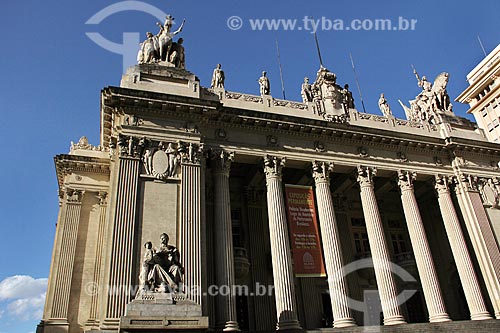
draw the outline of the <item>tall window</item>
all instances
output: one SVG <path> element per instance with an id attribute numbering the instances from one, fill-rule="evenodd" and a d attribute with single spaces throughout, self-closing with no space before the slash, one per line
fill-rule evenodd
<path id="1" fill-rule="evenodd" d="M 366 227 L 365 220 L 362 218 L 351 218 L 351 225 L 353 236 L 355 253 L 357 258 L 362 258 L 370 255 L 370 249 Z"/>

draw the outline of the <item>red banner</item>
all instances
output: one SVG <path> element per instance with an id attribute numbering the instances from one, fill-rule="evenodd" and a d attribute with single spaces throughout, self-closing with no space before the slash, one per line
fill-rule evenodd
<path id="1" fill-rule="evenodd" d="M 318 230 L 317 217 L 315 206 L 313 188 L 310 186 L 300 186 L 286 184 L 285 188 L 287 207 L 287 215 L 293 255 L 294 261 L 294 271 L 296 276 L 301 277 L 322 277 L 326 276 L 322 254 L 319 234 Z"/>

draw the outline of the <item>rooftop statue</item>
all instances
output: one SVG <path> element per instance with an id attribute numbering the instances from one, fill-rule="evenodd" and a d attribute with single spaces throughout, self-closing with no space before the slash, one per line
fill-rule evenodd
<path id="1" fill-rule="evenodd" d="M 408 121 L 432 124 L 438 124 L 443 122 L 443 116 L 454 116 L 450 99 L 446 89 L 449 79 L 449 74 L 445 72 L 440 73 L 435 79 L 433 84 L 430 83 L 425 76 L 420 77 L 417 71 L 414 69 L 414 73 L 417 79 L 418 85 L 422 90 L 415 98 L 414 100 L 409 101 L 410 107 L 399 101 L 405 111 Z"/>
<path id="2" fill-rule="evenodd" d="M 159 22 L 156 22 L 160 29 L 156 35 L 154 35 L 150 32 L 147 33 L 147 39 L 140 44 L 140 49 L 138 53 L 137 60 L 139 64 L 148 63 L 157 63 L 166 65 L 172 67 L 181 68 L 185 68 L 185 59 L 184 54 L 183 39 L 179 38 L 178 42 L 173 42 L 173 37 L 181 32 L 184 26 L 185 20 L 183 20 L 179 28 L 175 31 L 171 31 L 174 19 L 171 15 L 167 15 L 165 22 L 163 25 Z"/>
<path id="3" fill-rule="evenodd" d="M 221 68 L 221 64 L 218 64 L 216 68 L 214 69 L 212 77 L 211 86 L 212 90 L 214 88 L 224 88 L 225 75 L 223 70 Z"/>
<path id="4" fill-rule="evenodd" d="M 378 103 L 378 105 L 382 113 L 385 117 L 393 117 L 391 109 L 383 93 L 381 93 Z"/>
<path id="5" fill-rule="evenodd" d="M 301 96 L 304 103 L 313 101 L 313 96 L 312 87 L 310 83 L 309 82 L 309 78 L 305 77 L 304 80 L 304 81 L 301 87 Z"/>
<path id="6" fill-rule="evenodd" d="M 266 95 L 270 95 L 270 83 L 268 78 L 266 75 L 266 71 L 264 71 L 263 70 L 262 75 L 258 80 L 259 85 L 260 89 L 260 93 L 262 96 Z"/>

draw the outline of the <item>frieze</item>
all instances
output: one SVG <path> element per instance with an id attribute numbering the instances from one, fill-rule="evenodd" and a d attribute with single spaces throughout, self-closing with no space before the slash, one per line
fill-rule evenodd
<path id="1" fill-rule="evenodd" d="M 326 151 L 325 144 L 323 142 L 319 141 L 315 141 L 314 144 L 314 149 L 318 152 L 324 152 Z"/>

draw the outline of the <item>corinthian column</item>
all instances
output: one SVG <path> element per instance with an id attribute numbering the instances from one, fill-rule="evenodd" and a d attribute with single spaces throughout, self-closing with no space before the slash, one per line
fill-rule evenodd
<path id="1" fill-rule="evenodd" d="M 365 221 L 367 230 L 376 279 L 380 297 L 384 319 L 384 325 L 392 325 L 401 324 L 406 322 L 401 312 L 397 299 L 397 289 L 395 281 L 391 271 L 391 263 L 384 232 L 374 190 L 374 183 L 373 178 L 376 174 L 376 168 L 358 166 L 358 180 L 360 187 L 360 193 Z"/>
<path id="2" fill-rule="evenodd" d="M 57 268 L 57 273 L 55 274 L 56 280 L 53 286 L 53 293 L 52 306 L 49 320 L 53 325 L 58 324 L 67 325 L 71 286 L 76 247 L 82 202 L 84 191 L 70 189 L 66 190 L 65 206 L 66 206 L 64 218 L 60 222 L 59 228 L 61 228 L 62 239 L 61 252 Z"/>
<path id="3" fill-rule="evenodd" d="M 230 289 L 229 295 L 217 295 L 216 300 L 216 328 L 226 331 L 239 331 L 236 315 L 236 296 L 233 292 L 235 281 L 234 270 L 233 246 L 229 180 L 230 166 L 235 154 L 221 150 L 213 152 L 212 159 L 214 165 L 213 169 L 214 181 L 214 233 L 216 237 L 214 241 L 215 255 L 215 281 L 220 291 L 223 286 Z"/>
<path id="4" fill-rule="evenodd" d="M 414 193 L 413 183 L 416 177 L 416 173 L 407 171 L 398 171 L 398 184 L 400 188 L 403 208 L 417 267 L 419 273 L 423 291 L 428 310 L 430 322 L 438 322 L 451 321 L 447 314 L 438 280 L 429 245 L 427 239 L 423 223 Z"/>
<path id="5" fill-rule="evenodd" d="M 268 211 L 271 249 L 277 314 L 277 330 L 297 329 L 301 329 L 297 315 L 297 311 L 291 253 L 290 248 L 288 230 L 282 184 L 282 169 L 285 163 L 285 159 L 271 156 L 264 157 L 264 171 L 266 176 Z"/>
<path id="6" fill-rule="evenodd" d="M 446 231 L 459 276 L 464 292 L 472 320 L 478 320 L 491 319 L 486 307 L 481 293 L 480 288 L 467 247 L 465 239 L 461 229 L 459 220 L 452 201 L 449 188 L 449 181 L 447 177 L 441 176 L 436 176 L 436 181 L 435 186 L 438 197 L 438 201 Z"/>
<path id="7" fill-rule="evenodd" d="M 487 288 L 490 299 L 494 309 L 496 318 L 500 320 L 500 252 L 488 217 L 483 205 L 481 197 L 478 189 L 478 178 L 458 172 L 456 179 L 457 184 L 455 188 L 458 200 L 473 247 Z"/>
<path id="8" fill-rule="evenodd" d="M 356 326 L 355 322 L 350 312 L 348 301 L 348 296 L 346 278 L 343 270 L 344 264 L 343 264 L 340 239 L 330 189 L 330 174 L 333 169 L 333 163 L 318 162 L 314 160 L 313 165 L 313 176 L 315 181 L 316 193 L 322 241 L 324 249 L 325 262 L 328 279 L 329 290 L 334 321 L 333 324 L 334 328 Z"/>

